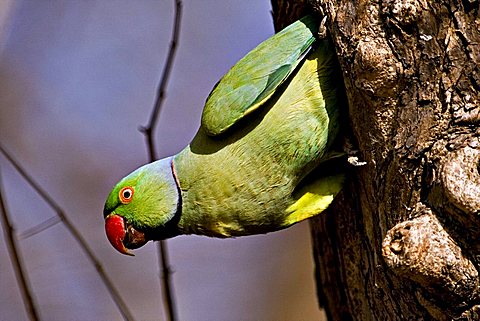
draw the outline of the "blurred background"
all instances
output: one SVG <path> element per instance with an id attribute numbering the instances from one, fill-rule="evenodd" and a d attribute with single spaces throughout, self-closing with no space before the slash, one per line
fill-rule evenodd
<path id="1" fill-rule="evenodd" d="M 136 129 L 147 124 L 169 43 L 173 19 L 173 1 L 125 0 L 72 1 L 68 0 L 0 0 L 0 140 L 63 208 L 98 256 L 137 320 L 164 320 L 156 246 L 152 243 L 135 252 L 135 257 L 122 256 L 112 248 L 105 237 L 102 210 L 105 198 L 118 179 L 146 162 L 147 156 L 143 135 Z M 305 222 L 284 231 L 264 235 L 225 240 L 191 236 L 181 236 L 168 241 L 179 320 L 319 320 L 322 316 L 316 299 L 309 227 Z M 204 101 L 214 84 L 239 59 L 259 43 L 273 34 L 269 0 L 185 1 L 179 46 L 156 136 L 161 157 L 176 153 L 189 143 L 197 130 Z M 20 248 L 41 317 L 46 320 L 123 320 L 92 265 L 63 225 L 57 224 L 44 232 L 20 241 Z M 1 155 L 0 168 L 8 209 L 17 234 L 55 215 L 15 171 Z M 28 320 L 2 234 L 0 244 L 0 320 Z"/>

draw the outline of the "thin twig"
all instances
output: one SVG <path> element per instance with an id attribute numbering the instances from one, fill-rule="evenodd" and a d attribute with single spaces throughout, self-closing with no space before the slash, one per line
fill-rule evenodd
<path id="1" fill-rule="evenodd" d="M 168 55 L 164 67 L 158 89 L 154 107 L 152 110 L 148 125 L 139 129 L 145 135 L 149 156 L 149 161 L 152 162 L 158 159 L 154 141 L 154 133 L 158 119 L 165 97 L 165 92 L 174 60 L 180 32 L 182 12 L 182 2 L 179 0 L 175 0 L 175 12 L 174 25 Z M 167 310 L 166 312 L 168 320 L 173 321 L 177 320 L 176 313 L 176 309 L 173 292 L 173 287 L 171 277 L 171 271 L 168 253 L 167 242 L 163 240 L 158 242 L 159 263 L 162 275 L 161 280 L 162 287 Z"/>
<path id="2" fill-rule="evenodd" d="M 173 65 L 180 32 L 182 12 L 182 2 L 179 0 L 175 0 L 175 12 L 174 25 L 168 55 L 165 63 L 160 82 L 157 89 L 154 108 L 152 110 L 148 125 L 139 129 L 145 136 L 149 153 L 150 162 L 158 159 L 155 148 L 153 131 L 156 129 L 156 126 L 165 97 L 165 93 L 169 78 Z"/>
<path id="3" fill-rule="evenodd" d="M 63 223 L 74 238 L 78 242 L 90 261 L 94 266 L 116 305 L 119 309 L 124 319 L 128 321 L 133 321 L 134 319 L 131 313 L 110 279 L 107 274 L 106 274 L 102 265 L 93 252 L 86 241 L 65 214 L 64 210 L 58 205 L 55 201 L 20 165 L 20 163 L 0 144 L 0 151 L 13 166 L 17 171 L 30 185 L 41 197 L 56 213 L 58 217 Z M 38 229 L 38 227 L 43 225 L 46 223 L 43 222 L 32 229 Z"/>
<path id="4" fill-rule="evenodd" d="M 55 216 L 48 219 L 24 231 L 20 234 L 18 236 L 19 239 L 26 239 L 31 237 L 44 231 L 57 224 L 62 222 L 61 218 L 55 215 Z"/>
<path id="5" fill-rule="evenodd" d="M 0 208 L 2 224 L 4 230 L 4 234 L 9 253 L 19 286 L 21 290 L 25 306 L 30 320 L 35 321 L 40 320 L 34 301 L 32 292 L 30 288 L 28 280 L 20 254 L 18 251 L 14 234 L 15 233 L 14 228 L 10 222 L 7 210 L 6 203 L 4 199 L 1 181 L 1 174 L 0 177 Z"/>

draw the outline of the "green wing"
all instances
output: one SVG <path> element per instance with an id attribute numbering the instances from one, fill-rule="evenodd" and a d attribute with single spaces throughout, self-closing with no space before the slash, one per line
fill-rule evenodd
<path id="1" fill-rule="evenodd" d="M 214 136 L 224 132 L 244 116 L 256 109 L 265 102 L 295 69 L 307 51 L 315 40 L 315 35 L 318 30 L 318 24 L 312 16 L 307 16 L 292 24 L 259 45 L 234 65 L 215 86 L 206 101 L 202 116 L 202 125 L 209 136 Z"/>

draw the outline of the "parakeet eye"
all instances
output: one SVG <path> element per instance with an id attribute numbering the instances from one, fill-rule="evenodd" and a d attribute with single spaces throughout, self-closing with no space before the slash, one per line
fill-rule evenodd
<path id="1" fill-rule="evenodd" d="M 125 187 L 121 189 L 119 193 L 119 196 L 121 203 L 126 204 L 127 204 L 131 201 L 133 197 L 134 191 L 133 187 Z"/>

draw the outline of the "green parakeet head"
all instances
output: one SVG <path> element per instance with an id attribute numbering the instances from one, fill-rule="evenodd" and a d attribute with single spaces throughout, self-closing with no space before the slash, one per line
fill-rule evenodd
<path id="1" fill-rule="evenodd" d="M 133 255 L 128 249 L 134 249 L 140 247 L 150 240 L 167 238 L 175 235 L 175 230 L 169 228 L 169 223 L 174 219 L 180 208 L 180 194 L 172 163 L 172 158 L 170 157 L 143 166 L 133 172 L 117 183 L 107 198 L 104 209 L 105 226 L 107 237 L 112 245 L 120 252 L 124 254 Z"/>

